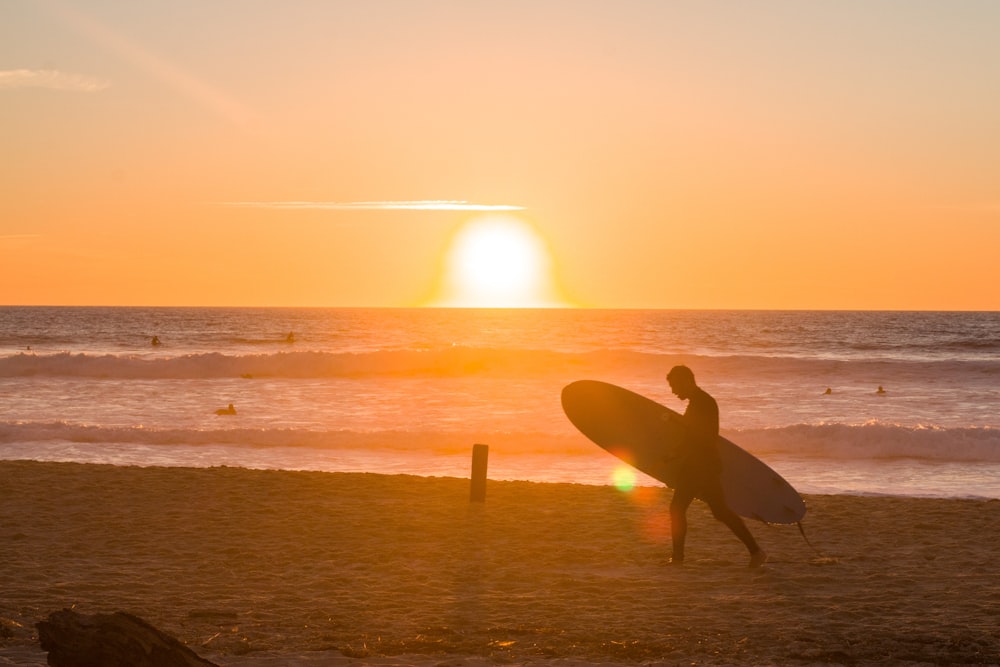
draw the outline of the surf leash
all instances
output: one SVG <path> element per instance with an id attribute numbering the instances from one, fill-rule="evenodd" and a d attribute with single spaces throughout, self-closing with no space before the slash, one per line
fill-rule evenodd
<path id="1" fill-rule="evenodd" d="M 821 558 L 826 559 L 829 557 L 819 550 L 808 538 L 805 532 L 804 527 L 801 520 L 796 522 L 801 535 L 808 546 L 813 550 L 815 554 Z"/>

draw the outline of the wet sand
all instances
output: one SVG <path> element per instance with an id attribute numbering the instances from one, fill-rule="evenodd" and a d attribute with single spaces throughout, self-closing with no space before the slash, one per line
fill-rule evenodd
<path id="1" fill-rule="evenodd" d="M 172 634 L 209 660 L 228 666 L 314 665 L 663 664 L 1000 664 L 1000 570 L 997 541 L 1000 530 L 1000 501 L 833 496 L 807 496 L 806 532 L 815 549 L 792 526 L 749 525 L 772 558 L 762 570 L 749 570 L 743 546 L 696 501 L 689 515 L 688 562 L 681 568 L 665 566 L 669 550 L 668 491 L 518 482 L 489 482 L 485 504 L 469 504 L 469 480 L 362 474 L 131 467 L 0 461 L 0 665 L 44 665 L 34 624 L 55 610 L 71 607 L 84 614 L 127 611 Z"/>

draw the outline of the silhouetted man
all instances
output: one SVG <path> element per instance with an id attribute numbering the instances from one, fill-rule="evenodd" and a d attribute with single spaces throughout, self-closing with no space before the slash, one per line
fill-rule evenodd
<path id="1" fill-rule="evenodd" d="M 696 497 L 708 504 L 715 518 L 725 524 L 745 545 L 750 553 L 750 567 L 760 567 L 767 559 L 766 553 L 761 549 L 743 521 L 727 504 L 721 482 L 722 465 L 718 449 L 719 427 L 719 410 L 715 399 L 696 384 L 693 372 L 687 366 L 674 366 L 666 377 L 672 391 L 679 399 L 689 401 L 684 413 L 678 420 L 685 432 L 679 454 L 679 481 L 673 495 L 670 507 L 673 554 L 671 564 L 683 564 L 687 527 L 686 510 Z"/>

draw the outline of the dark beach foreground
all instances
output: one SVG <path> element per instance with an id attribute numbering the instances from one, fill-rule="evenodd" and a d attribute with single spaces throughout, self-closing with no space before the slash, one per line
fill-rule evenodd
<path id="1" fill-rule="evenodd" d="M 54 611 L 71 607 L 83 614 L 125 611 L 144 619 L 216 663 L 235 666 L 380 664 L 386 665 L 587 664 L 1000 664 L 1000 567 L 997 563 L 1000 501 L 833 496 L 807 496 L 806 543 L 795 526 L 750 525 L 772 558 L 762 570 L 750 570 L 742 547 L 699 503 L 692 508 L 687 565 L 679 568 L 664 566 L 669 550 L 668 491 L 518 482 L 489 482 L 485 504 L 470 504 L 468 480 L 384 475 L 211 469 L 137 468 L 34 462 L 0 462 L 0 665 L 44 665 L 34 625 Z"/>

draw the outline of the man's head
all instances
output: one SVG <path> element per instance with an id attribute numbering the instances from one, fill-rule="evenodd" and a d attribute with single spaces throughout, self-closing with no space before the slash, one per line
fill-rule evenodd
<path id="1" fill-rule="evenodd" d="M 666 377 L 673 393 L 682 400 L 687 400 L 690 396 L 691 392 L 696 386 L 694 375 L 690 368 L 681 364 L 672 368 L 668 373 Z"/>

